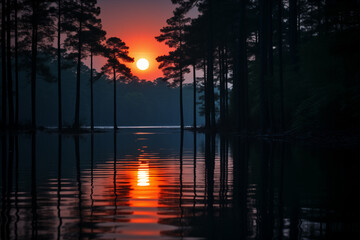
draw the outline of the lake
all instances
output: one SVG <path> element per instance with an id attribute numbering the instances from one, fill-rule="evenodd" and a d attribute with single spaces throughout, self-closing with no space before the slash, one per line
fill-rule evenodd
<path id="1" fill-rule="evenodd" d="M 216 136 L 185 131 L 182 135 L 177 128 L 124 128 L 117 131 L 106 129 L 102 132 L 75 135 L 41 131 L 35 134 L 1 135 L 1 182 L 0 187 L 1 239 L 262 239 L 350 239 L 353 234 L 360 235 L 360 198 L 358 194 L 360 187 L 360 151 L 354 146 L 312 146 L 304 144 L 250 139 L 234 136 Z"/>

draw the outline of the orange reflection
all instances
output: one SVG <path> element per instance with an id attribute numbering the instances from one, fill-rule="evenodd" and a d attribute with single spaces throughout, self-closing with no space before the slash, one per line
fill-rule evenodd
<path id="1" fill-rule="evenodd" d="M 149 166 L 148 162 L 141 162 L 138 168 L 137 181 L 137 186 L 148 186 L 150 185 L 149 178 Z"/>
<path id="2" fill-rule="evenodd" d="M 88 205 L 93 204 L 91 213 L 83 213 L 84 219 L 93 221 L 94 227 L 91 231 L 107 235 L 110 231 L 112 235 L 124 239 L 135 238 L 142 239 L 142 236 L 154 236 L 158 237 L 167 231 L 174 231 L 177 227 L 166 224 L 167 218 L 174 218 L 179 216 L 177 199 L 178 193 L 163 187 L 173 185 L 174 178 L 168 178 L 169 174 L 178 172 L 177 168 L 168 164 L 166 168 L 158 168 L 161 161 L 159 154 L 150 151 L 148 145 L 141 141 L 136 148 L 136 154 L 130 155 L 125 155 L 115 161 L 111 159 L 105 163 L 98 164 L 95 172 L 93 201 L 86 203 L 84 198 L 82 204 Z M 91 185 L 88 182 L 83 192 L 83 196 L 90 192 Z M 81 231 L 90 231 L 84 229 Z"/>

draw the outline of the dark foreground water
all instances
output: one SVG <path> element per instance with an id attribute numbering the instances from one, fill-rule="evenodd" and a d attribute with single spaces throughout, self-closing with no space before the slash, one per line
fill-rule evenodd
<path id="1" fill-rule="evenodd" d="M 177 129 L 121 129 L 115 134 L 110 130 L 103 133 L 71 135 L 40 132 L 35 135 L 25 134 L 15 136 L 1 135 L 1 174 L 0 185 L 1 239 L 180 239 L 347 239 L 360 234 L 360 198 L 358 193 L 360 188 L 360 156 L 356 147 L 311 147 L 302 145 L 254 140 L 248 141 L 234 137 L 215 137 L 185 132 L 183 138 Z"/>

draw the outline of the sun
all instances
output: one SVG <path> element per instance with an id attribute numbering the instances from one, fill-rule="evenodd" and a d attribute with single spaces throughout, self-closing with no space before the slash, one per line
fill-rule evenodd
<path id="1" fill-rule="evenodd" d="M 141 70 L 145 70 L 149 68 L 149 61 L 147 59 L 143 58 L 139 59 L 136 63 L 137 68 Z"/>

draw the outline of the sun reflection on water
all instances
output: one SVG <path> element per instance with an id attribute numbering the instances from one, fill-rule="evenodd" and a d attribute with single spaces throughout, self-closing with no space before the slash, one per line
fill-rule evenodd
<path id="1" fill-rule="evenodd" d="M 141 161 L 139 167 L 138 166 L 137 179 L 137 186 L 148 186 L 150 185 L 149 174 L 149 163 L 147 162 Z"/>

